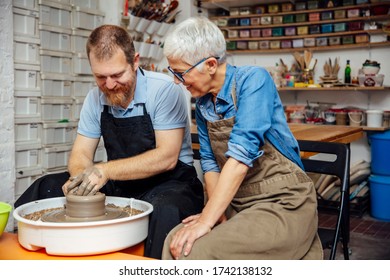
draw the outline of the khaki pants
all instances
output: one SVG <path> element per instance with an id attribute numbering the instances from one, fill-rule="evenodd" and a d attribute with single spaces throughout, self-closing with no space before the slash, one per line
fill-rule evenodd
<path id="1" fill-rule="evenodd" d="M 315 189 L 311 180 L 302 170 L 279 154 L 284 164 L 288 164 L 291 172 L 285 175 L 275 176 L 257 183 L 241 186 L 227 211 L 228 221 L 214 227 L 211 232 L 196 240 L 191 252 L 187 257 L 182 256 L 182 259 L 196 259 L 200 260 L 219 259 L 287 259 L 322 259 L 323 255 L 321 243 L 317 235 L 317 227 L 318 219 Z M 172 259 L 169 250 L 169 246 L 172 235 L 183 226 L 179 225 L 170 232 L 165 241 L 162 257 L 164 259 Z"/>

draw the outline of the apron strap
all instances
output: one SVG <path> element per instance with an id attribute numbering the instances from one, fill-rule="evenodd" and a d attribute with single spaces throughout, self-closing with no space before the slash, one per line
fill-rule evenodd
<path id="1" fill-rule="evenodd" d="M 145 103 L 142 103 L 143 109 L 144 116 L 145 115 L 149 114 L 147 112 Z"/>
<path id="2" fill-rule="evenodd" d="M 237 110 L 237 102 L 236 87 L 236 81 L 235 76 L 233 82 L 233 87 L 231 93 L 232 98 L 234 106 L 235 106 L 236 112 Z"/>

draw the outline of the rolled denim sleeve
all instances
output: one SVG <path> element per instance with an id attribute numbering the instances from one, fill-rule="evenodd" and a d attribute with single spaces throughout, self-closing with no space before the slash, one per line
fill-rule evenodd
<path id="1" fill-rule="evenodd" d="M 264 153 L 258 148 L 263 146 L 265 142 L 265 134 L 271 126 L 274 113 L 274 102 L 277 91 L 273 81 L 267 70 L 263 68 L 248 68 L 247 72 L 242 70 L 242 74 L 236 78 L 237 113 L 236 111 L 235 121 L 228 145 L 228 150 L 225 155 L 228 157 L 232 157 L 250 167 L 253 166 L 252 162 Z"/>
<path id="2" fill-rule="evenodd" d="M 228 151 L 225 155 L 228 157 L 232 157 L 237 160 L 250 167 L 254 166 L 252 165 L 253 161 L 259 157 L 263 155 L 263 151 L 257 151 L 259 152 L 255 154 L 257 155 L 249 155 L 247 150 L 243 147 L 239 145 L 231 143 L 228 143 Z"/>

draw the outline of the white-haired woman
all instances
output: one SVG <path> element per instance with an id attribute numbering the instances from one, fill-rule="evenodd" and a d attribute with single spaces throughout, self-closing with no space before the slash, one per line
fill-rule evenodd
<path id="1" fill-rule="evenodd" d="M 192 17 L 177 25 L 165 40 L 164 53 L 168 60 L 170 72 L 174 75 L 176 83 L 182 83 L 196 100 L 196 119 L 200 144 L 201 164 L 204 176 L 208 199 L 202 212 L 184 219 L 182 224 L 173 229 L 165 240 L 162 259 L 321 259 L 323 255 L 321 244 L 317 235 L 318 218 L 316 196 L 313 183 L 302 169 L 298 145 L 288 126 L 277 90 L 271 77 L 265 69 L 257 66 L 234 67 L 226 62 L 226 43 L 223 35 L 217 26 L 205 17 Z"/>

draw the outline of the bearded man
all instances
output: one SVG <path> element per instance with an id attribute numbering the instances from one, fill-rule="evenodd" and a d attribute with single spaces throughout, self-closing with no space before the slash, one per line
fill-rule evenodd
<path id="1" fill-rule="evenodd" d="M 140 68 L 140 56 L 135 51 L 132 39 L 126 30 L 116 25 L 103 25 L 92 31 L 88 39 L 86 49 L 90 64 L 97 86 L 89 91 L 84 101 L 80 116 L 76 138 L 68 161 L 68 172 L 46 175 L 34 182 L 15 203 L 15 207 L 34 200 L 65 195 L 69 193 L 80 195 L 93 195 L 98 191 L 110 196 L 131 197 L 149 202 L 153 205 L 153 211 L 150 216 L 148 237 L 145 242 L 145 257 L 160 258 L 165 237 L 171 229 L 181 222 L 187 216 L 199 213 L 203 206 L 203 187 L 194 169 L 187 100 L 180 86 L 176 85 L 168 75 L 144 70 Z M 94 163 L 95 152 L 102 137 L 107 154 L 107 162 Z"/>

